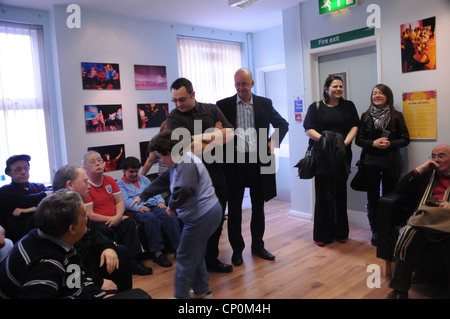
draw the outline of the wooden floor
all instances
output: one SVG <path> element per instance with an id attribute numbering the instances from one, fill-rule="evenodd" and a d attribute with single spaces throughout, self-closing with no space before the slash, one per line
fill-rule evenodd
<path id="1" fill-rule="evenodd" d="M 370 244 L 370 230 L 351 227 L 349 241 L 344 244 L 336 242 L 323 247 L 316 246 L 312 239 L 312 222 L 289 217 L 290 203 L 273 200 L 266 204 L 266 228 L 264 240 L 266 249 L 276 256 L 275 261 L 267 261 L 252 255 L 250 251 L 250 210 L 243 211 L 243 233 L 247 248 L 243 252 L 244 264 L 234 268 L 233 272 L 228 274 L 210 273 L 210 285 L 214 299 L 384 299 L 390 291 L 388 284 L 390 279 L 381 273 L 379 280 L 380 288 L 368 288 L 367 281 L 370 275 L 374 276 L 374 271 L 368 272 L 368 265 L 374 265 L 384 269 L 384 261 L 376 257 L 376 248 Z M 168 256 L 175 264 L 170 268 L 162 268 L 150 260 L 144 262 L 153 268 L 153 274 L 148 276 L 133 276 L 134 287 L 144 289 L 155 299 L 167 299 L 173 297 L 174 275 L 176 265 L 173 254 Z M 410 299 L 440 298 L 442 292 L 430 288 L 419 283 L 410 290 Z M 220 260 L 226 263 L 231 263 L 232 251 L 228 241 L 226 220 L 220 243 Z M 369 279 L 369 283 L 376 284 L 376 279 Z"/>

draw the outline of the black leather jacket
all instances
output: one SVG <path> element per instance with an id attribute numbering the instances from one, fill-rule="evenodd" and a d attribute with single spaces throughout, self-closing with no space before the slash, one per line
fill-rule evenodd
<path id="1" fill-rule="evenodd" d="M 389 156 L 390 167 L 394 175 L 398 178 L 402 170 L 403 164 L 399 148 L 408 146 L 410 142 L 409 133 L 402 112 L 396 111 L 396 116 L 395 125 L 393 126 L 391 120 L 386 129 L 391 132 L 388 137 L 391 143 L 389 147 L 383 150 L 373 147 L 373 141 L 381 137 L 382 131 L 378 129 L 375 129 L 371 115 L 367 116 L 369 111 L 366 111 L 361 117 L 360 126 L 355 141 L 356 145 L 362 147 L 361 159 L 364 160 L 365 154 L 370 154 L 374 156 Z"/>

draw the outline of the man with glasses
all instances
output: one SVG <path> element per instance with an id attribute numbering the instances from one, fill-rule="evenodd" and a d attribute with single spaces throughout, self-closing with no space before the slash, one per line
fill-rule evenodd
<path id="1" fill-rule="evenodd" d="M 105 162 L 99 153 L 95 151 L 89 151 L 83 156 L 82 163 L 90 184 L 89 194 L 85 204 L 88 217 L 93 221 L 93 226 L 111 240 L 115 240 L 128 248 L 131 256 L 131 263 L 132 273 L 138 275 L 148 275 L 153 273 L 152 269 L 142 264 L 141 259 L 143 251 L 141 243 L 138 235 L 136 223 L 134 219 L 124 215 L 125 209 L 124 201 L 119 187 L 117 183 L 111 176 L 104 174 Z"/>
<path id="2" fill-rule="evenodd" d="M 168 130 L 174 130 L 182 128 L 187 129 L 193 141 L 194 153 L 204 159 L 206 158 L 202 155 L 208 156 L 217 152 L 211 145 L 222 145 L 233 139 L 233 133 L 232 126 L 217 106 L 212 104 L 196 102 L 195 93 L 192 83 L 187 78 L 179 78 L 173 82 L 171 86 L 172 100 L 176 108 L 172 110 L 167 118 L 166 124 Z M 220 161 L 204 160 L 203 162 L 208 171 L 214 187 L 217 196 L 222 207 L 223 218 L 217 229 L 209 239 L 205 259 L 208 270 L 218 272 L 226 273 L 232 271 L 232 266 L 221 262 L 218 258 L 219 252 L 219 240 L 221 235 L 225 211 L 227 192 L 223 167 L 223 160 L 221 155 Z M 203 154 L 198 154 L 198 151 L 203 151 Z M 208 129 L 208 133 L 204 132 Z"/>
<path id="3" fill-rule="evenodd" d="M 396 188 L 397 192 L 408 196 L 415 208 L 413 213 L 398 239 L 394 254 L 397 257 L 390 286 L 393 289 L 388 296 L 389 299 L 403 299 L 408 297 L 408 291 L 410 287 L 413 268 L 422 251 L 431 245 L 439 245 L 444 254 L 447 278 L 450 278 L 450 205 L 449 201 L 450 185 L 450 145 L 439 145 L 433 148 L 430 158 L 399 180 Z M 447 293 L 450 297 L 450 285 L 447 283 Z"/>
<path id="4" fill-rule="evenodd" d="M 20 155 L 14 155 L 7 159 L 6 164 L 5 173 L 12 178 L 11 183 L 0 188 L 0 221 L 5 229 L 7 237 L 14 242 L 18 241 L 22 236 L 26 235 L 33 226 L 33 216 L 37 206 L 41 200 L 52 193 L 43 183 L 33 183 L 29 182 L 30 161 L 31 157 L 25 154 Z"/>

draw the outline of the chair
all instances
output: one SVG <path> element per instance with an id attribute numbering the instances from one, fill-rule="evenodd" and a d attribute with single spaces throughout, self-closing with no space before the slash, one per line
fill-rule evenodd
<path id="1" fill-rule="evenodd" d="M 393 255 L 400 229 L 405 226 L 409 218 L 415 210 L 407 196 L 392 192 L 380 198 L 378 202 L 378 207 L 377 250 L 377 257 L 385 260 L 385 274 L 390 277 L 394 259 Z M 432 274 L 435 278 L 437 273 L 441 280 L 442 278 L 441 274 L 445 274 L 445 265 L 442 257 L 443 253 L 440 249 L 432 246 L 422 254 L 417 266 L 417 271 L 426 274 Z"/>

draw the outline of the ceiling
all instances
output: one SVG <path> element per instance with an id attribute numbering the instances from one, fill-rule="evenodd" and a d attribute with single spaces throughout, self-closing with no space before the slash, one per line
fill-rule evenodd
<path id="1" fill-rule="evenodd" d="M 282 24 L 282 10 L 308 0 L 263 0 L 248 7 L 243 9 L 228 7 L 228 0 L 1 0 L 0 3 L 4 5 L 37 9 L 48 10 L 54 5 L 68 5 L 74 3 L 79 5 L 81 9 L 81 21 L 84 8 L 91 10 L 122 14 L 133 17 L 159 21 L 164 21 L 182 24 L 193 25 L 225 30 L 245 32 L 254 32 L 262 30 Z"/>

